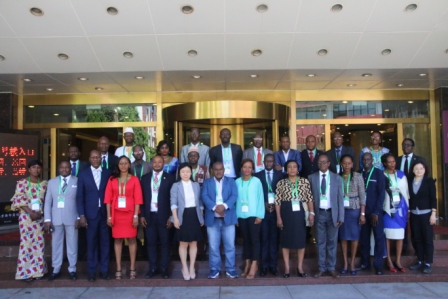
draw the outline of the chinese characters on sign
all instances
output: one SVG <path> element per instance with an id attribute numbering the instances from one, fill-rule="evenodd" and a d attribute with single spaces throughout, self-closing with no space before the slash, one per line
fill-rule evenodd
<path id="1" fill-rule="evenodd" d="M 35 158 L 35 149 L 19 146 L 2 146 L 0 156 L 0 176 L 17 176 L 22 177 L 26 175 L 27 169 L 27 161 Z"/>

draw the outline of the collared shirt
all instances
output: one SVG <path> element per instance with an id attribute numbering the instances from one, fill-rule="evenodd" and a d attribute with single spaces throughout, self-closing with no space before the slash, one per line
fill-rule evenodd
<path id="1" fill-rule="evenodd" d="M 319 172 L 319 192 L 320 194 L 322 181 L 323 176 L 321 175 L 325 174 L 326 175 L 325 177 L 327 184 L 326 196 L 327 202 L 327 206 L 323 206 L 322 203 L 322 201 L 320 201 L 320 208 L 323 209 L 329 209 L 331 208 L 330 193 L 330 186 L 329 182 L 330 178 L 330 171 L 327 170 L 326 174 L 320 171 Z"/>
<path id="2" fill-rule="evenodd" d="M 215 186 L 216 186 L 217 193 L 216 197 L 218 197 L 223 198 L 222 193 L 223 184 L 224 178 L 223 178 L 219 181 L 214 177 Z M 215 212 L 215 217 L 217 217 L 221 218 L 221 216 L 219 214 Z M 227 204 L 223 203 L 223 204 L 226 210 L 228 208 Z M 216 204 L 215 207 L 212 209 L 215 210 L 216 208 Z M 223 200 L 224 202 L 224 199 Z"/>
<path id="3" fill-rule="evenodd" d="M 61 191 L 63 186 L 64 186 L 64 178 L 66 179 L 66 181 L 67 185 L 68 185 L 71 175 L 69 175 L 66 177 L 62 177 L 64 176 L 60 175 L 60 181 L 61 185 L 60 183 Z"/>
<path id="4" fill-rule="evenodd" d="M 185 208 L 196 207 L 195 199 L 195 195 L 193 189 L 191 181 L 186 182 L 182 181 L 183 191 L 184 189 L 185 201 Z"/>
<path id="5" fill-rule="evenodd" d="M 97 186 L 99 190 L 99 185 L 101 182 L 101 177 L 102 167 L 100 166 L 97 168 L 93 168 L 95 167 L 91 166 L 91 169 L 94 180 L 95 180 L 96 175 L 98 175 L 100 179 L 100 181 Z M 101 200 L 99 197 L 98 202 L 98 207 L 101 207 Z M 96 185 L 96 180 L 95 183 Z"/>
<path id="6" fill-rule="evenodd" d="M 403 154 L 401 163 L 400 168 L 400 170 L 404 172 L 405 162 L 406 160 L 406 155 L 404 155 Z M 410 168 L 410 162 L 412 161 L 413 153 L 411 153 L 407 155 L 408 156 L 408 160 L 407 158 L 409 164 L 408 167 L 409 171 L 411 171 Z"/>
<path id="7" fill-rule="evenodd" d="M 155 175 L 156 177 L 156 173 L 157 172 L 153 171 L 153 177 L 151 180 L 151 190 L 152 198 L 154 198 L 154 195 L 155 193 L 157 197 L 158 195 L 158 190 L 154 191 L 153 184 L 153 179 Z M 157 174 L 158 184 L 159 188 L 160 188 L 162 177 L 163 172 L 162 170 Z M 157 212 L 158 210 L 158 205 L 155 204 L 157 203 L 151 202 L 151 212 Z"/>
<path id="8" fill-rule="evenodd" d="M 285 162 L 288 161 L 288 158 L 290 150 L 289 148 L 288 150 L 285 154 L 285 152 L 283 149 L 282 151 L 284 158 Z M 280 162 L 279 160 L 278 162 Z"/>
<path id="9" fill-rule="evenodd" d="M 221 144 L 222 149 L 223 165 L 224 163 L 225 172 L 225 176 L 231 178 L 235 178 L 236 176 L 233 160 L 232 152 L 231 148 L 231 144 L 229 143 L 228 147 L 226 148 Z"/>

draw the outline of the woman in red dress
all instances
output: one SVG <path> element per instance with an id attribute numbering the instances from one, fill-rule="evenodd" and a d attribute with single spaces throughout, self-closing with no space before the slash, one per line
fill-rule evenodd
<path id="1" fill-rule="evenodd" d="M 114 239 L 114 247 L 117 267 L 115 277 L 117 279 L 121 279 L 122 270 L 121 269 L 121 260 L 123 239 L 127 239 L 129 245 L 130 259 L 130 279 L 136 279 L 136 274 L 135 265 L 137 250 L 136 238 L 137 233 L 139 206 L 143 204 L 141 187 L 139 179 L 130 173 L 131 162 L 127 156 L 121 156 L 106 187 L 105 198 L 104 202 L 107 206 L 107 214 L 108 218 L 107 223 L 112 229 L 112 235 Z"/>

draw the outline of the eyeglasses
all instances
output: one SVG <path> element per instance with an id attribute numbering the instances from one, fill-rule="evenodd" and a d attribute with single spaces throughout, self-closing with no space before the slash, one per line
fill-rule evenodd
<path id="1" fill-rule="evenodd" d="M 317 163 L 319 164 L 317 165 L 324 165 L 330 162 L 326 161 L 321 161 Z"/>
<path id="2" fill-rule="evenodd" d="M 261 141 L 264 139 L 262 138 L 253 138 L 254 141 Z"/>
<path id="3" fill-rule="evenodd" d="M 136 154 L 143 153 L 143 151 L 135 151 L 132 153 Z"/>
<path id="4" fill-rule="evenodd" d="M 334 137 L 336 138 L 332 138 L 335 140 L 342 140 L 342 137 Z"/>

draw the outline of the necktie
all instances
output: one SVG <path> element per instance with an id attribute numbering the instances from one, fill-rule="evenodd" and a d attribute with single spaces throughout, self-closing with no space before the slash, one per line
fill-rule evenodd
<path id="1" fill-rule="evenodd" d="M 102 166 L 103 168 L 107 168 L 107 164 L 106 157 L 104 154 L 102 162 Z"/>
<path id="2" fill-rule="evenodd" d="M 271 187 L 272 187 L 272 182 L 271 171 L 268 171 L 267 174 L 268 178 L 268 182 Z"/>
<path id="3" fill-rule="evenodd" d="M 321 192 L 322 194 L 326 194 L 326 174 L 322 174 L 321 188 Z"/>
<path id="4" fill-rule="evenodd" d="M 261 149 L 258 149 L 257 160 L 257 164 L 258 166 L 262 165 L 262 158 Z"/>
<path id="5" fill-rule="evenodd" d="M 71 174 L 74 176 L 76 176 L 76 164 L 78 163 L 74 162 L 72 164 L 72 169 Z"/>
<path id="6" fill-rule="evenodd" d="M 313 164 L 314 160 L 314 156 L 313 151 L 311 151 L 310 150 L 309 155 L 310 160 Z"/>
<path id="7" fill-rule="evenodd" d="M 340 149 L 336 149 L 336 155 L 338 164 L 340 161 Z"/>
<path id="8" fill-rule="evenodd" d="M 156 184 L 158 182 L 158 178 L 159 172 L 155 172 L 154 181 Z"/>
<path id="9" fill-rule="evenodd" d="M 405 155 L 404 170 L 405 175 L 407 176 L 409 172 L 408 165 L 408 155 Z"/>
<path id="10" fill-rule="evenodd" d="M 95 169 L 94 172 L 94 179 L 97 187 L 99 190 L 100 182 L 100 173 L 98 169 Z"/>
<path id="11" fill-rule="evenodd" d="M 65 178 L 63 178 L 63 180 L 62 193 L 65 193 L 65 191 L 67 188 L 67 179 Z"/>

